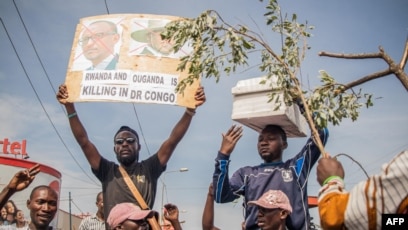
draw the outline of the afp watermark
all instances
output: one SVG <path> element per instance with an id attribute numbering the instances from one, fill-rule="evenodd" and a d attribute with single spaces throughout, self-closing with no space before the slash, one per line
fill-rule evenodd
<path id="1" fill-rule="evenodd" d="M 382 230 L 397 230 L 408 229 L 408 214 L 382 214 Z"/>

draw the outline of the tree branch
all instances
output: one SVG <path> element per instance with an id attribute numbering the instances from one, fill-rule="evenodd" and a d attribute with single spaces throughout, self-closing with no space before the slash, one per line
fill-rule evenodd
<path id="1" fill-rule="evenodd" d="M 388 64 L 392 73 L 395 74 L 402 84 L 406 89 L 408 92 L 408 76 L 404 71 L 401 67 L 400 69 L 401 64 L 403 60 L 401 60 L 401 62 L 398 66 L 392 59 L 392 58 L 385 53 L 382 47 L 380 47 L 380 51 L 383 57 L 383 58 Z M 406 52 L 407 47 L 407 42 L 405 48 L 405 54 L 407 51 Z M 404 57 L 403 58 L 404 60 Z"/>
<path id="2" fill-rule="evenodd" d="M 348 83 L 344 85 L 344 90 L 342 91 L 345 91 L 358 85 L 360 85 L 369 81 L 386 76 L 392 74 L 392 71 L 388 69 L 386 70 L 377 72 L 366 76 L 354 81 Z"/>
<path id="3" fill-rule="evenodd" d="M 405 47 L 403 55 L 401 59 L 401 61 L 399 67 L 402 69 L 404 69 L 407 62 L 408 56 L 408 37 L 405 44 Z"/>
<path id="4" fill-rule="evenodd" d="M 373 53 L 351 54 L 345 54 L 331 53 L 323 51 L 318 54 L 319 56 L 323 56 L 336 58 L 351 59 L 361 59 L 376 58 L 380 58 L 384 60 L 388 65 L 389 69 L 373 73 L 350 83 L 344 84 L 344 91 L 351 88 L 369 81 L 389 75 L 394 74 L 400 81 L 408 92 L 408 75 L 404 72 L 404 68 L 406 64 L 408 57 L 408 40 L 407 38 L 405 45 L 404 53 L 399 64 L 396 64 L 388 54 L 384 50 L 381 46 L 379 47 L 380 53 Z"/>
<path id="5" fill-rule="evenodd" d="M 382 57 L 381 53 L 370 53 L 352 54 L 345 54 L 333 53 L 322 51 L 317 54 L 320 56 L 324 56 L 336 58 L 351 59 L 360 59 L 377 58 L 382 58 Z"/>

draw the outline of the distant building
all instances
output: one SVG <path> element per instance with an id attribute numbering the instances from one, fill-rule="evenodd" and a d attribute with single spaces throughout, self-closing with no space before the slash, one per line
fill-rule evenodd
<path id="1" fill-rule="evenodd" d="M 70 229 L 70 214 L 67 212 L 63 210 L 59 209 L 59 210 L 57 214 L 58 221 L 57 230 L 65 230 Z M 86 217 L 86 215 L 76 216 L 78 215 L 71 215 L 71 223 L 72 229 L 70 230 L 75 230 L 79 229 L 79 226 L 82 220 L 82 219 Z"/>

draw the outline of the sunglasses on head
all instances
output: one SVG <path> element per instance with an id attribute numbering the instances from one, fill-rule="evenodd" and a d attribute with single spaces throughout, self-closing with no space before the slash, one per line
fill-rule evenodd
<path id="1" fill-rule="evenodd" d="M 136 140 L 135 138 L 129 137 L 127 138 L 119 138 L 115 140 L 115 144 L 119 144 L 120 145 L 124 143 L 125 141 L 130 144 L 133 144 Z"/>

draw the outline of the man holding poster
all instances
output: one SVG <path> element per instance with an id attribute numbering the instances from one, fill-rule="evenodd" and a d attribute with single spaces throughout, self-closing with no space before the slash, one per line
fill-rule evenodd
<path id="1" fill-rule="evenodd" d="M 165 171 L 167 163 L 176 147 L 187 131 L 191 122 L 192 118 L 195 113 L 195 109 L 187 108 L 181 118 L 175 126 L 167 140 L 165 140 L 157 152 L 145 160 L 139 162 L 139 155 L 140 147 L 139 137 L 136 131 L 127 126 L 121 126 L 114 136 L 114 152 L 119 163 L 127 172 L 149 207 L 152 208 L 154 203 L 156 192 L 158 177 Z M 70 125 L 73 134 L 81 148 L 90 165 L 95 176 L 101 181 L 102 185 L 104 205 L 104 215 L 109 216 L 110 210 L 117 204 L 127 202 L 138 203 L 127 186 L 119 170 L 119 165 L 104 158 L 93 143 L 89 139 L 86 131 L 80 120 L 73 103 L 67 101 L 69 93 L 65 84 L 59 87 L 57 95 L 58 101 L 65 106 L 67 112 Z M 201 86 L 196 89 L 194 98 L 196 102 L 195 107 L 201 106 L 206 100 L 204 90 Z"/>

